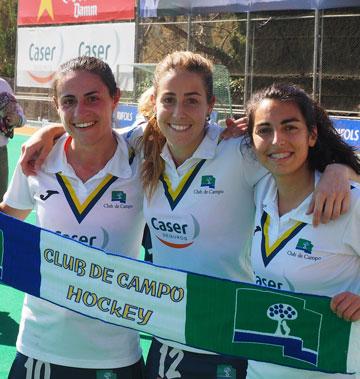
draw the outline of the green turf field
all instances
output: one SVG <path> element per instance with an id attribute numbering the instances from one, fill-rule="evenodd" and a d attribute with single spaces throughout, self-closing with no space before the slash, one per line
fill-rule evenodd
<path id="1" fill-rule="evenodd" d="M 0 284 L 0 379 L 6 379 L 12 362 L 16 352 L 15 346 L 21 312 L 23 297 L 23 293 L 9 287 Z M 12 174 L 21 151 L 21 145 L 28 137 L 19 135 L 15 135 L 14 139 L 10 141 L 8 146 L 9 166 L 10 175 Z M 141 338 L 141 342 L 144 354 L 146 357 L 149 346 L 150 337 L 142 334 Z M 35 219 L 34 213 L 31 213 L 26 221 L 29 222 L 34 223 Z"/>

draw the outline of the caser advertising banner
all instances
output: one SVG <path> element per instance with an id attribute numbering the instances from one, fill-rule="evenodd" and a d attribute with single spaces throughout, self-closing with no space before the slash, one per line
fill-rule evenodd
<path id="1" fill-rule="evenodd" d="M 17 59 L 17 86 L 50 88 L 56 71 L 61 64 L 75 57 L 83 55 L 95 56 L 107 62 L 112 69 L 116 76 L 119 87 L 123 90 L 132 91 L 132 66 L 134 62 L 135 23 L 107 23 L 92 25 L 76 25 L 29 28 L 18 28 L 17 36 L 18 40 Z"/>
<path id="2" fill-rule="evenodd" d="M 135 0 L 45 0 L 18 0 L 18 25 L 34 25 L 53 24 L 76 23 L 99 22 L 134 19 L 135 15 L 134 6 L 135 8 Z"/>

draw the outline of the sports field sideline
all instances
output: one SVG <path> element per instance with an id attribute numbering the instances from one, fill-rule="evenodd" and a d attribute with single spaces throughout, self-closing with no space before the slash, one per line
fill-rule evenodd
<path id="1" fill-rule="evenodd" d="M 0 379 L 6 379 L 12 362 L 16 352 L 15 344 L 19 325 L 23 298 L 23 293 L 9 287 L 0 284 Z M 27 127 L 16 129 L 15 137 L 8 143 L 9 167 L 10 177 L 15 167 L 21 151 L 21 145 L 33 132 L 37 128 Z M 146 355 L 149 347 L 150 337 L 146 335 L 141 335 L 141 342 L 144 354 Z M 28 222 L 34 223 L 35 219 L 35 215 L 32 212 L 27 219 Z"/>

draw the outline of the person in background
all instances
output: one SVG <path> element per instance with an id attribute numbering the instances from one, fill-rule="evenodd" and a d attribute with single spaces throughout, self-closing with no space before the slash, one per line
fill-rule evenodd
<path id="1" fill-rule="evenodd" d="M 142 213 L 143 193 L 139 177 L 140 158 L 132 154 L 123 138 L 112 131 L 112 114 L 120 96 L 111 68 L 104 62 L 94 57 L 78 57 L 63 64 L 59 69 L 53 84 L 54 100 L 60 118 L 68 134 L 64 135 L 58 140 L 37 176 L 26 177 L 18 164 L 8 190 L 0 207 L 0 211 L 23 220 L 33 208 L 36 212 L 37 225 L 65 236 L 69 236 L 89 245 L 138 258 L 144 224 Z M 138 332 L 89 318 L 41 299 L 25 294 L 17 344 L 17 353 L 9 375 L 9 379 L 63 379 L 67 378 L 86 379 L 143 379 L 143 361 Z M 128 207 L 118 207 L 119 202 L 126 203 Z"/>
<path id="2" fill-rule="evenodd" d="M 256 283 L 262 285 L 266 283 L 281 290 L 313 294 L 332 297 L 331 308 L 334 313 L 352 323 L 360 319 L 360 188 L 351 184 L 351 202 L 350 211 L 335 220 L 314 228 L 310 216 L 306 214 L 314 188 L 322 176 L 326 166 L 334 162 L 348 165 L 360 176 L 360 160 L 350 146 L 342 140 L 325 111 L 300 88 L 292 85 L 276 84 L 254 93 L 247 106 L 248 128 L 246 141 L 253 149 L 258 160 L 269 172 L 255 187 L 256 212 L 251 254 L 251 261 Z M 247 379 L 270 379 L 287 378 L 296 379 L 355 378 L 355 375 L 331 374 L 292 368 L 261 362 L 249 361 Z"/>
<path id="3" fill-rule="evenodd" d="M 153 115 L 154 109 L 153 111 L 153 107 L 152 98 L 154 91 L 153 87 L 150 87 L 144 91 L 141 95 L 138 100 L 138 114 L 141 118 L 141 115 L 145 120 L 149 120 Z"/>
<path id="4" fill-rule="evenodd" d="M 10 86 L 4 79 L 0 78 L 0 202 L 3 198 L 3 196 L 6 191 L 8 183 L 8 155 L 7 146 L 9 139 L 13 137 L 13 128 L 24 126 L 26 121 L 23 111 L 13 95 L 13 92 Z"/>

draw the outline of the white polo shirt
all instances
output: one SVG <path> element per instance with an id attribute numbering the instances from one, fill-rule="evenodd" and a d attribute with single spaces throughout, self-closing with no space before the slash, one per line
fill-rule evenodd
<path id="1" fill-rule="evenodd" d="M 220 129 L 216 126 L 209 126 L 206 135 L 193 156 L 184 162 L 180 167 L 176 168 L 167 146 L 162 150 L 162 157 L 165 162 L 165 173 L 161 179 L 151 200 L 144 200 L 144 214 L 151 233 L 153 262 L 159 265 L 229 279 L 244 281 L 252 281 L 248 250 L 255 208 L 253 197 L 255 183 L 265 174 L 265 170 L 250 156 L 247 148 L 243 146 L 240 138 L 219 142 Z M 195 351 L 188 347 L 170 342 L 166 342 L 169 346 L 179 347 L 184 350 Z"/>
<path id="2" fill-rule="evenodd" d="M 38 225 L 63 235 L 69 236 L 84 243 L 113 252 L 118 252 L 137 259 L 139 253 L 144 225 L 142 212 L 143 192 L 139 177 L 139 158 L 135 157 L 129 165 L 129 153 L 125 141 L 117 135 L 117 148 L 114 155 L 102 170 L 84 183 L 77 177 L 73 169 L 67 162 L 64 152 L 64 146 L 67 136 L 60 137 L 37 176 L 24 177 L 19 164 L 5 197 L 6 204 L 17 209 L 35 209 Z M 27 356 L 65 366 L 88 368 L 111 368 L 128 366 L 139 360 L 141 356 L 138 332 L 115 326 L 85 317 L 37 298 L 26 295 L 24 303 L 17 345 L 18 351 Z"/>
<path id="3" fill-rule="evenodd" d="M 255 193 L 256 205 L 256 213 L 251 254 L 251 260 L 255 277 L 255 282 L 259 285 L 283 290 L 322 295 L 331 297 L 343 291 L 350 291 L 360 295 L 360 189 L 355 187 L 351 191 L 351 204 L 350 211 L 335 221 L 320 225 L 314 229 L 312 225 L 312 215 L 305 215 L 311 199 L 311 195 L 307 198 L 295 209 L 279 217 L 277 201 L 277 189 L 275 181 L 269 173 L 257 184 Z M 319 372 L 302 370 L 266 363 L 249 361 L 247 379 L 260 378 L 274 379 L 283 378 L 290 379 L 317 378 L 350 378 L 356 376 L 339 374 L 327 374 Z M 316 184 L 320 177 L 320 173 L 315 173 Z"/>

